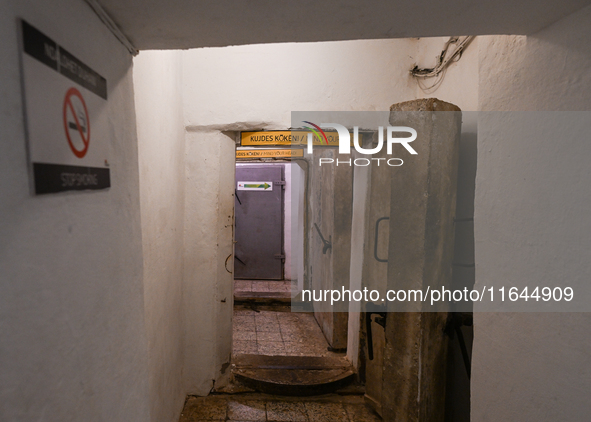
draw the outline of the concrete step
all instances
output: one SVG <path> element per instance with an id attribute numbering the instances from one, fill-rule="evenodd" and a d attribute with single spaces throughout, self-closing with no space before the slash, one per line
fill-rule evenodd
<path id="1" fill-rule="evenodd" d="M 333 357 L 287 356 L 238 355 L 234 358 L 232 369 L 233 377 L 242 384 L 257 391 L 270 394 L 292 396 L 307 396 L 331 393 L 346 386 L 354 380 L 356 374 L 347 358 Z"/>
<path id="2" fill-rule="evenodd" d="M 237 304 L 272 304 L 274 303 L 287 304 L 291 303 L 291 292 L 262 292 L 242 291 L 238 291 L 234 293 L 234 303 Z"/>

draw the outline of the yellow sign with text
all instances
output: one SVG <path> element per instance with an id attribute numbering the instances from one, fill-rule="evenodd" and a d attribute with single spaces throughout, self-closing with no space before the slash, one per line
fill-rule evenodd
<path id="1" fill-rule="evenodd" d="M 241 132 L 241 146 L 260 146 L 283 145 L 307 145 L 307 135 L 313 132 L 307 131 L 297 131 L 267 131 L 245 132 Z M 338 146 L 338 136 L 337 132 L 325 132 L 328 142 L 328 146 Z M 315 135 L 313 137 L 313 145 L 316 146 L 327 145 L 325 138 L 321 140 Z"/>
<path id="2" fill-rule="evenodd" d="M 291 158 L 302 157 L 304 156 L 303 149 L 244 149 L 240 150 L 236 150 L 236 159 L 245 159 L 268 158 Z"/>

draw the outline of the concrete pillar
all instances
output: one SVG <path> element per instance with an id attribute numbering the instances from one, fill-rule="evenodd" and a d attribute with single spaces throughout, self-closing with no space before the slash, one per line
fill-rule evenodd
<path id="1" fill-rule="evenodd" d="M 367 200 L 365 212 L 366 216 L 363 253 L 364 257 L 362 273 L 362 286 L 370 290 L 378 290 L 383 295 L 387 289 L 387 279 L 388 263 L 383 261 L 388 259 L 389 224 L 390 210 L 391 183 L 398 168 L 384 165 L 383 162 L 391 157 L 384 146 L 378 153 L 372 155 L 372 158 L 384 159 L 381 166 L 371 166 L 360 168 L 368 172 L 368 185 Z M 360 378 L 366 380 L 365 384 L 366 388 L 365 395 L 366 399 L 378 414 L 382 415 L 383 359 L 383 354 L 385 346 L 385 330 L 375 321 L 371 323 L 372 331 L 373 359 L 369 360 L 369 352 L 368 345 L 369 337 L 366 328 L 366 322 L 367 314 L 364 314 L 361 324 L 361 344 L 364 348 L 361 356 L 359 368 Z M 373 147 L 378 143 L 378 132 L 373 134 Z M 359 174 L 357 167 L 355 177 Z M 383 305 L 379 302 L 374 305 Z"/>
<path id="2" fill-rule="evenodd" d="M 461 116 L 459 108 L 436 99 L 423 99 L 396 104 L 391 107 L 390 122 L 391 126 L 409 126 L 417 130 L 418 138 L 411 144 L 418 154 L 412 156 L 401 146 L 395 145 L 393 155 L 404 159 L 404 165 L 398 167 L 391 181 L 391 199 L 389 228 L 388 289 L 423 289 L 450 286 L 454 240 L 454 225 Z M 383 416 L 385 421 L 443 421 L 445 408 L 445 381 L 448 339 L 444 331 L 448 312 L 427 312 L 421 303 L 415 303 L 413 307 L 404 308 L 407 312 L 391 312 L 387 315 L 383 373 Z"/>

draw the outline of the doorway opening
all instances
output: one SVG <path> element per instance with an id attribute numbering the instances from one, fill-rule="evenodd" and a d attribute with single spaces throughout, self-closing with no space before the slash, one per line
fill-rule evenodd
<path id="1" fill-rule="evenodd" d="M 304 256 L 305 170 L 295 162 L 284 160 L 271 162 L 236 162 L 235 204 L 234 299 L 232 363 L 235 380 L 257 391 L 294 395 L 323 393 L 340 386 L 344 378 L 349 379 L 353 374 L 343 352 L 332 350 L 313 312 L 292 312 L 292 297 L 297 299 L 304 285 Z"/>
<path id="2" fill-rule="evenodd" d="M 297 164 L 288 161 L 276 162 L 237 162 L 236 167 L 235 215 L 234 290 L 235 306 L 233 332 L 233 355 L 247 354 L 269 356 L 326 356 L 331 353 L 326 340 L 312 313 L 290 312 L 292 295 L 297 295 L 303 282 L 303 239 L 303 209 L 304 193 L 302 189 L 303 171 Z"/>

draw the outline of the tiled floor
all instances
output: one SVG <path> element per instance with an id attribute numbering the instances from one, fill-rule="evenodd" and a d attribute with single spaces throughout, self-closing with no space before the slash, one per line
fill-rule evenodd
<path id="1" fill-rule="evenodd" d="M 349 396 L 327 395 L 318 397 L 298 398 L 289 398 L 257 394 L 241 395 L 223 395 L 203 397 L 188 397 L 179 422 L 226 421 L 267 421 L 278 422 L 282 421 L 293 422 L 377 422 L 382 420 L 365 405 L 361 396 Z"/>
<path id="2" fill-rule="evenodd" d="M 290 312 L 288 307 L 283 307 L 284 312 L 280 312 L 264 310 L 258 311 L 238 308 L 234 310 L 233 331 L 233 354 L 257 354 L 277 356 L 340 356 L 342 355 L 327 350 L 329 346 L 314 317 L 311 313 L 302 313 Z"/>
<path id="3" fill-rule="evenodd" d="M 291 281 L 272 281 L 250 280 L 234 280 L 234 290 L 237 292 L 291 292 L 292 288 Z"/>

